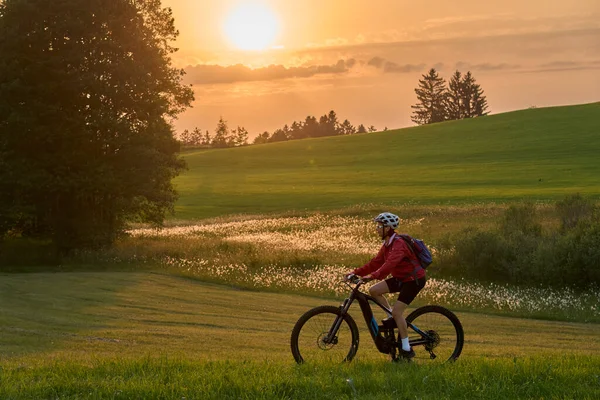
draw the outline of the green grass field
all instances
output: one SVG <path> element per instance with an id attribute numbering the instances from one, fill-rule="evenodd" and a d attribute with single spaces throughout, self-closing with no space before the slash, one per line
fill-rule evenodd
<path id="1" fill-rule="evenodd" d="M 362 332 L 357 358 L 350 364 L 295 365 L 288 345 L 294 322 L 312 306 L 340 304 L 335 284 L 346 270 L 369 259 L 378 247 L 367 221 L 385 205 L 399 214 L 410 233 L 438 241 L 469 226 L 487 229 L 496 225 L 510 201 L 529 199 L 548 204 L 536 204 L 546 232 L 560 225 L 552 202 L 577 192 L 594 199 L 600 198 L 600 103 L 530 110 L 387 132 L 185 153 L 189 168 L 175 183 L 181 194 L 170 230 L 122 238 L 111 251 L 80 253 L 59 267 L 6 266 L 0 274 L 0 399 L 504 399 L 600 399 L 600 324 L 567 321 L 598 321 L 598 290 L 575 291 L 568 288 L 514 287 L 438 279 L 432 269 L 430 284 L 413 306 L 437 301 L 456 311 L 465 329 L 465 346 L 458 363 L 435 365 L 418 362 L 394 365 L 374 348 L 357 305 L 351 311 Z"/>
<path id="2" fill-rule="evenodd" d="M 176 207 L 176 218 L 189 219 L 241 213 L 246 214 L 337 209 L 362 203 L 463 204 L 502 202 L 518 199 L 554 200 L 576 192 L 596 198 L 600 197 L 600 161 L 600 103 L 583 105 L 526 110 L 465 120 L 370 134 L 295 141 L 231 149 L 198 151 L 184 154 L 190 169 L 174 181 L 181 195 Z"/>
<path id="3" fill-rule="evenodd" d="M 458 363 L 441 365 L 414 364 L 410 365 L 391 364 L 372 344 L 357 306 L 351 312 L 361 327 L 361 342 L 356 360 L 347 365 L 295 365 L 289 350 L 289 336 L 296 319 L 308 309 L 321 304 L 337 305 L 336 300 L 285 294 L 241 290 L 230 286 L 209 284 L 172 275 L 143 272 L 1 274 L 0 282 L 0 399 L 161 398 L 165 399 L 282 398 L 330 399 L 335 398 L 393 399 L 400 398 L 560 398 L 593 399 L 600 395 L 600 325 L 528 320 L 463 312 L 458 314 L 464 326 L 467 341 Z"/>

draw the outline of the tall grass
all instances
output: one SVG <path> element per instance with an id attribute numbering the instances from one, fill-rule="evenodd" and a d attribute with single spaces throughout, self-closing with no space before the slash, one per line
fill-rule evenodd
<path id="1" fill-rule="evenodd" d="M 311 365 L 297 366 L 286 363 L 251 362 L 243 361 L 198 362 L 165 358 L 124 361 L 97 361 L 85 366 L 64 361 L 38 366 L 1 370 L 0 397 L 4 399 L 131 399 L 135 398 L 162 399 L 392 399 L 515 399 L 548 398 L 597 399 L 600 395 L 600 360 L 596 357 L 535 357 L 523 359 L 477 360 L 434 366 L 381 363 L 354 363 L 346 365 Z"/>
<path id="2" fill-rule="evenodd" d="M 303 216 L 263 217 L 217 220 L 191 225 L 173 226 L 160 230 L 141 228 L 132 230 L 130 238 L 121 241 L 118 247 L 109 252 L 80 254 L 73 262 L 95 265 L 120 265 L 129 268 L 158 268 L 207 281 L 229 284 L 247 288 L 341 297 L 349 290 L 340 282 L 342 275 L 372 258 L 380 246 L 369 219 L 350 215 L 313 214 Z M 585 289 L 535 283 L 526 285 L 503 280 L 503 274 L 517 270 L 522 265 L 515 262 L 514 268 L 500 251 L 494 252 L 484 246 L 480 234 L 462 235 L 454 247 L 448 247 L 446 228 L 442 227 L 435 238 L 433 229 L 446 220 L 456 223 L 456 218 L 437 215 L 433 211 L 428 214 L 424 212 L 412 218 L 402 218 L 401 227 L 414 235 L 423 237 L 431 246 L 436 262 L 429 270 L 430 282 L 418 298 L 424 303 L 437 303 L 458 309 L 573 321 L 600 321 L 600 289 L 594 285 Z M 493 210 L 491 220 L 506 225 L 506 216 L 516 213 L 510 206 L 505 216 L 502 211 Z M 508 242 L 502 242 L 501 251 L 514 251 Z M 501 233 L 482 233 L 495 241 Z M 547 229 L 558 229 L 560 221 L 556 219 Z M 469 254 L 473 254 L 479 264 L 469 264 Z M 547 212 L 547 206 L 536 207 L 542 213 Z M 494 223 L 485 223 L 486 228 L 493 229 Z M 496 265 L 507 267 L 496 272 Z"/>

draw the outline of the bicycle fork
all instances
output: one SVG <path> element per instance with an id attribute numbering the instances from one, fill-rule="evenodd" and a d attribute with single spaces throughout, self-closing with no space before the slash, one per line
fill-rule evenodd
<path id="1" fill-rule="evenodd" d="M 323 338 L 323 342 L 327 344 L 337 344 L 337 333 L 342 323 L 344 316 L 347 314 L 348 310 L 354 299 L 353 293 L 351 296 L 345 299 L 343 303 L 340 307 L 340 314 L 336 318 L 332 326 L 325 337 Z"/>

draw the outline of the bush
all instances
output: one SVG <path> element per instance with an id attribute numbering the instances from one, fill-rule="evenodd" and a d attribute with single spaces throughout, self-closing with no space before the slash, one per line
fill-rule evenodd
<path id="1" fill-rule="evenodd" d="M 501 231 L 506 235 L 520 234 L 527 235 L 540 236 L 542 232 L 541 225 L 538 220 L 537 210 L 532 203 L 523 203 L 525 204 L 512 205 L 508 208 L 504 215 L 501 225 Z"/>
<path id="2" fill-rule="evenodd" d="M 558 213 L 561 221 L 561 230 L 564 232 L 573 229 L 581 222 L 590 222 L 595 214 L 596 206 L 591 200 L 583 198 L 580 194 L 574 194 L 566 197 L 564 200 L 557 202 L 556 207 Z"/>
<path id="3" fill-rule="evenodd" d="M 497 230 L 484 232 L 471 229 L 464 230 L 459 234 L 445 240 L 440 248 L 438 259 L 439 271 L 446 275 L 466 277 L 487 281 L 529 285 L 534 284 L 541 284 L 553 286 L 571 286 L 583 288 L 600 284 L 600 221 L 594 217 L 596 208 L 592 202 L 575 195 L 558 202 L 556 207 L 562 221 L 561 230 L 543 235 L 534 206 L 530 204 L 509 206 Z"/>

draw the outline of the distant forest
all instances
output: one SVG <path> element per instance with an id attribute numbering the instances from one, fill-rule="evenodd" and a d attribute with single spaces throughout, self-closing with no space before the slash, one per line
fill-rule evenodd
<path id="1" fill-rule="evenodd" d="M 320 137 L 348 135 L 378 131 L 373 125 L 367 127 L 360 123 L 357 128 L 347 119 L 340 123 L 337 116 L 336 112 L 332 110 L 318 119 L 313 116 L 307 116 L 304 121 L 295 121 L 290 125 L 286 124 L 283 128 L 275 130 L 272 134 L 266 131 L 254 138 L 251 144 L 259 144 Z M 248 132 L 244 127 L 230 128 L 225 120 L 221 117 L 213 133 L 196 128 L 191 131 L 185 130 L 179 135 L 179 139 L 184 147 L 200 147 L 221 148 L 234 147 L 248 145 Z"/>
<path id="2" fill-rule="evenodd" d="M 427 74 L 423 75 L 415 91 L 418 103 L 412 106 L 413 112 L 412 121 L 418 125 L 483 116 L 489 114 L 487 100 L 481 87 L 476 81 L 470 71 L 464 75 L 459 71 L 455 72 L 448 83 L 432 68 Z M 368 133 L 378 131 L 373 125 L 366 127 L 362 124 L 355 126 L 347 119 L 340 123 L 336 112 L 332 110 L 318 119 L 313 116 L 308 116 L 302 121 L 295 121 L 291 124 L 275 130 L 272 134 L 266 131 L 255 137 L 251 144 L 260 144 L 310 138 Z M 197 127 L 192 130 L 185 130 L 178 135 L 178 139 L 184 147 L 219 148 L 228 148 L 249 145 L 248 131 L 243 127 L 230 128 L 226 120 L 221 117 L 213 133 L 207 130 L 203 131 Z M 387 126 L 383 130 L 388 131 Z"/>

